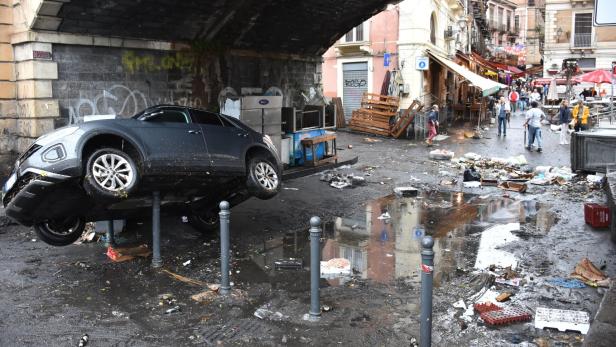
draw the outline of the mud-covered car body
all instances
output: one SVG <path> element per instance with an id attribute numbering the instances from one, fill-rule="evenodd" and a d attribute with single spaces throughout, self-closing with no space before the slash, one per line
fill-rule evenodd
<path id="1" fill-rule="evenodd" d="M 282 169 L 276 149 L 268 137 L 254 131 L 236 119 L 224 115 L 186 107 L 160 105 L 147 109 L 131 118 L 92 121 L 60 128 L 39 138 L 19 157 L 9 178 L 3 186 L 2 199 L 7 215 L 23 225 L 31 225 L 68 216 L 79 216 L 88 221 L 127 217 L 148 206 L 153 191 L 160 191 L 164 206 L 201 211 L 214 208 L 221 199 L 231 199 L 237 195 L 247 195 L 245 183 L 250 159 L 254 157 L 265 158 L 279 175 Z M 126 172 L 115 172 L 115 166 L 124 159 L 121 155 L 114 158 L 114 154 L 103 154 L 87 169 L 89 157 L 102 147 L 121 154 L 136 168 L 130 179 L 139 185 L 119 189 Z M 93 186 L 104 193 L 105 188 L 115 195 L 97 196 L 83 186 L 96 175 Z M 107 168 L 97 172 L 100 163 Z M 101 183 L 106 177 L 108 182 Z"/>

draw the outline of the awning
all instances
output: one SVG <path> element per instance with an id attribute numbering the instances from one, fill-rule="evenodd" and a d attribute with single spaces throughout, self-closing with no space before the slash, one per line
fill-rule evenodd
<path id="1" fill-rule="evenodd" d="M 476 74 L 462 66 L 448 59 L 438 55 L 432 52 L 428 51 L 428 54 L 438 62 L 445 67 L 451 70 L 461 76 L 468 81 L 481 90 L 483 96 L 487 96 L 495 93 L 502 89 L 507 87 L 506 85 L 499 83 Z"/>

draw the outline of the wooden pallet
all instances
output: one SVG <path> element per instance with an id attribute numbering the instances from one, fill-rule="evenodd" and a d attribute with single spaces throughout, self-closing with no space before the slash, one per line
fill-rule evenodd
<path id="1" fill-rule="evenodd" d="M 395 96 L 391 96 L 369 93 L 364 93 L 362 99 L 362 103 L 378 105 L 393 106 L 398 107 L 399 103 L 399 98 Z"/>
<path id="2" fill-rule="evenodd" d="M 376 135 L 389 136 L 390 132 L 387 130 L 380 129 L 367 126 L 361 126 L 350 124 L 349 123 L 349 128 L 355 131 L 366 133 L 374 134 Z"/>
<path id="3" fill-rule="evenodd" d="M 396 123 L 392 126 L 391 131 L 391 136 L 395 138 L 399 138 L 406 130 L 413 120 L 416 114 L 423 108 L 423 104 L 418 100 L 414 100 L 401 116 L 397 119 Z"/>

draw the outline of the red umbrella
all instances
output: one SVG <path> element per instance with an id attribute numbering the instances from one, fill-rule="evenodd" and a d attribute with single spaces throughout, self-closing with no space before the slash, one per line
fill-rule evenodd
<path id="1" fill-rule="evenodd" d="M 578 82 L 602 83 L 612 83 L 612 78 L 616 77 L 606 70 L 596 70 L 591 72 L 587 73 L 574 77 L 574 80 Z"/>

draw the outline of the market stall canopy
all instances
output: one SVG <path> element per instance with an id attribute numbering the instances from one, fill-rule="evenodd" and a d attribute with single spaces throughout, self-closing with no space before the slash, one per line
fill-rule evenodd
<path id="1" fill-rule="evenodd" d="M 429 55 L 442 65 L 447 68 L 461 76 L 467 80 L 482 91 L 482 96 L 487 96 L 493 94 L 497 92 L 501 89 L 507 88 L 507 86 L 505 85 L 481 76 L 456 63 L 455 62 L 428 50 Z"/>
<path id="2" fill-rule="evenodd" d="M 607 70 L 596 70 L 591 72 L 590 72 L 574 77 L 574 80 L 578 82 L 584 82 L 597 83 L 595 84 L 602 83 L 612 83 L 612 79 L 616 77 Z"/>
<path id="3" fill-rule="evenodd" d="M 535 86 L 540 85 L 551 84 L 552 80 L 556 80 L 557 85 L 566 85 L 568 81 L 564 78 L 537 78 L 532 81 L 532 85 Z M 578 84 L 578 82 L 572 79 L 571 84 Z"/>

